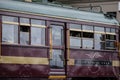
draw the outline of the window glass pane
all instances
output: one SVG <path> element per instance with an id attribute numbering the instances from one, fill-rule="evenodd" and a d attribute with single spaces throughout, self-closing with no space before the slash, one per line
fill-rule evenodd
<path id="1" fill-rule="evenodd" d="M 2 21 L 6 21 L 13 22 L 18 22 L 18 18 L 16 17 L 6 16 L 2 16 Z"/>
<path id="2" fill-rule="evenodd" d="M 83 37 L 86 38 L 94 38 L 94 33 L 84 32 L 83 33 Z"/>
<path id="3" fill-rule="evenodd" d="M 103 34 L 96 34 L 98 33 L 94 34 L 95 38 L 95 40 L 97 40 L 104 41 L 105 39 L 105 35 Z"/>
<path id="4" fill-rule="evenodd" d="M 95 49 L 99 50 L 104 49 L 105 49 L 105 41 L 104 43 L 105 39 L 105 35 L 103 34 L 96 34 L 95 32 Z"/>
<path id="5" fill-rule="evenodd" d="M 20 23 L 25 23 L 29 24 L 29 19 L 27 18 L 20 18 Z"/>
<path id="6" fill-rule="evenodd" d="M 86 25 L 82 25 L 82 29 L 84 30 L 88 30 L 93 31 L 93 26 Z"/>
<path id="7" fill-rule="evenodd" d="M 70 28 L 75 29 L 80 29 L 81 31 L 81 25 L 75 24 L 70 24 Z"/>
<path id="8" fill-rule="evenodd" d="M 93 49 L 93 40 L 89 39 L 84 39 L 83 37 L 82 41 L 83 39 L 83 48 L 88 49 Z"/>
<path id="9" fill-rule="evenodd" d="M 41 25 L 45 25 L 45 21 L 41 20 L 39 20 L 31 19 L 31 24 Z"/>
<path id="10" fill-rule="evenodd" d="M 112 41 L 106 41 L 106 49 L 114 49 L 115 48 L 115 44 L 114 43 L 116 42 Z"/>
<path id="11" fill-rule="evenodd" d="M 31 30 L 31 44 L 40 45 L 45 45 L 45 28 L 32 27 Z"/>
<path id="12" fill-rule="evenodd" d="M 105 42 L 103 42 L 99 40 L 95 40 L 95 49 L 98 50 L 105 49 Z"/>
<path id="13" fill-rule="evenodd" d="M 63 65 L 64 55 L 62 50 L 52 50 L 52 59 L 50 61 L 50 67 L 52 68 L 59 69 L 63 68 L 64 64 Z"/>
<path id="14" fill-rule="evenodd" d="M 72 46 L 80 48 L 81 46 L 81 38 L 77 37 L 70 37 L 70 46 Z"/>
<path id="15" fill-rule="evenodd" d="M 20 44 L 29 44 L 29 35 L 30 27 L 28 26 L 20 26 Z"/>
<path id="16" fill-rule="evenodd" d="M 77 37 L 81 37 L 81 32 L 77 31 L 70 31 L 70 36 Z"/>
<path id="17" fill-rule="evenodd" d="M 64 38 L 63 33 L 63 27 L 61 26 L 55 25 L 51 25 L 52 29 L 52 41 L 53 45 L 60 46 L 63 44 L 63 36 Z"/>
<path id="18" fill-rule="evenodd" d="M 2 24 L 2 42 L 16 43 L 18 43 L 18 26 L 16 25 L 14 25 Z"/>
<path id="19" fill-rule="evenodd" d="M 95 31 L 104 32 L 105 32 L 104 29 L 104 27 L 95 27 Z"/>
<path id="20" fill-rule="evenodd" d="M 114 33 L 116 33 L 116 29 L 112 28 L 111 27 L 111 32 Z"/>
<path id="21" fill-rule="evenodd" d="M 106 28 L 106 32 L 111 32 L 110 29 L 111 28 Z"/>

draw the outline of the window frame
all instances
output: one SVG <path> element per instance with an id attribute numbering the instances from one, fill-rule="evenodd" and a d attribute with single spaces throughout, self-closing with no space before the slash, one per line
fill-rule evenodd
<path id="1" fill-rule="evenodd" d="M 106 36 L 107 34 L 112 35 L 113 35 L 117 36 L 118 34 L 116 32 L 117 29 L 112 27 L 101 26 L 97 26 L 85 24 L 78 24 L 78 22 L 77 25 L 81 25 L 81 29 L 75 29 L 72 27 L 73 28 L 69 27 L 69 31 L 69 32 L 72 31 L 82 32 L 80 33 L 82 34 L 80 38 L 81 38 L 81 47 L 82 49 L 86 49 L 87 48 L 83 48 L 83 41 L 82 41 L 84 37 L 83 38 L 83 33 L 86 32 L 93 33 L 93 35 L 94 37 L 90 39 L 93 39 L 93 49 L 91 50 L 107 50 L 109 49 L 106 49 L 106 43 L 107 39 Z M 96 39 L 95 38 L 95 34 L 104 34 L 104 36 L 105 40 L 99 42 L 102 42 L 104 44 L 104 48 L 102 49 L 103 48 L 99 49 L 95 49 L 95 45 Z M 82 27 L 84 25 L 92 26 L 93 27 L 93 31 L 91 30 L 83 30 Z M 102 29 L 100 30 L 104 29 L 104 31 L 96 30 L 95 31 L 95 26 L 97 28 L 98 27 Z M 110 28 L 110 32 L 106 32 L 106 28 Z M 116 36 L 115 39 L 116 40 L 111 40 L 115 42 L 118 41 Z M 69 46 L 72 48 L 81 49 L 73 46 Z M 76 24 L 76 23 L 69 23 L 69 25 L 70 27 L 70 24 Z M 112 33 L 112 29 L 116 29 L 113 31 Z M 114 49 L 117 50 L 116 46 Z M 114 50 L 112 48 L 110 49 L 109 50 Z M 89 39 L 91 38 L 87 38 L 85 39 Z M 114 33 L 114 31 L 115 31 L 115 32 Z"/>
<path id="2" fill-rule="evenodd" d="M 46 24 L 46 20 L 42 19 L 33 18 L 29 17 L 18 16 L 8 15 L 4 14 L 6 15 L 1 15 L 1 25 L 4 24 L 13 25 L 17 25 L 18 27 L 18 34 L 17 32 L 18 40 L 17 42 L 19 43 L 15 44 L 17 43 L 10 43 L 12 46 L 12 44 L 27 46 L 47 46 L 46 43 L 46 32 L 47 28 Z M 44 38 L 45 36 L 45 45 L 39 44 L 41 45 L 35 45 L 31 44 L 31 30 L 32 26 L 41 28 L 45 28 L 45 33 L 44 31 L 45 35 Z M 29 26 L 30 27 L 29 36 L 29 44 L 28 45 L 20 44 L 20 26 Z M 17 18 L 17 22 L 9 21 L 4 21 L 2 20 L 2 16 L 15 17 Z M 45 25 L 34 25 L 36 24 L 32 25 L 31 22 L 32 19 L 37 20 L 44 21 Z M 27 23 L 20 22 L 20 18 L 25 18 L 29 20 L 29 24 Z M 2 34 L 2 27 L 1 29 L 1 36 Z M 3 44 L 2 40 L 2 35 L 1 37 L 1 41 Z M 9 43 L 4 43 L 4 44 L 8 44 Z"/>
<path id="3" fill-rule="evenodd" d="M 17 25 L 18 29 L 18 31 L 17 31 L 19 34 L 19 20 L 18 16 L 13 16 L 5 15 L 1 15 L 1 30 L 3 30 L 3 24 L 10 25 Z M 13 17 L 17 19 L 17 21 L 4 21 L 3 18 L 4 16 L 9 17 L 13 18 L 11 17 Z M 1 41 L 1 42 L 5 44 L 19 44 L 19 38 L 18 37 L 19 37 L 17 33 L 17 42 L 18 43 L 13 42 L 9 43 L 5 42 L 2 42 L 2 38 L 3 38 L 1 35 Z M 3 35 L 3 31 L 1 31 L 1 34 L 2 36 Z"/>

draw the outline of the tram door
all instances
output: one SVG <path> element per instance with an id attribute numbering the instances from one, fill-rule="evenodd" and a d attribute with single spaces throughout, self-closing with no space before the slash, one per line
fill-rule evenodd
<path id="1" fill-rule="evenodd" d="M 50 35 L 50 39 L 49 37 L 50 41 L 49 40 L 50 44 L 50 52 L 49 50 L 50 54 L 50 66 L 51 70 L 55 70 L 56 68 L 58 72 L 59 70 L 63 71 L 61 74 L 63 73 L 64 75 L 65 67 L 64 63 L 65 65 L 64 58 L 64 54 L 65 56 L 64 51 L 65 51 L 64 46 L 65 46 L 64 39 L 64 23 L 62 23 L 50 22 L 50 30 L 49 28 Z M 60 73 L 55 73 L 57 74 L 58 74 Z M 53 71 L 52 72 L 54 73 Z"/>

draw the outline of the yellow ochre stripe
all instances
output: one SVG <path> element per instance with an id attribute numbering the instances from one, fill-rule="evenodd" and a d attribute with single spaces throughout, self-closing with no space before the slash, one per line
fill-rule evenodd
<path id="1" fill-rule="evenodd" d="M 75 60 L 73 59 L 69 59 L 68 64 L 69 65 L 75 65 L 74 62 L 75 64 Z"/>
<path id="2" fill-rule="evenodd" d="M 66 78 L 66 76 L 49 76 L 49 79 L 62 79 Z"/>
<path id="3" fill-rule="evenodd" d="M 0 63 L 13 64 L 39 64 L 48 65 L 49 63 L 48 58 L 43 58 L 29 57 L 20 57 L 6 56 L 1 56 L 0 61 Z"/>
<path id="4" fill-rule="evenodd" d="M 120 65 L 120 61 L 116 60 L 113 60 L 112 62 L 112 66 L 117 67 L 119 67 Z"/>

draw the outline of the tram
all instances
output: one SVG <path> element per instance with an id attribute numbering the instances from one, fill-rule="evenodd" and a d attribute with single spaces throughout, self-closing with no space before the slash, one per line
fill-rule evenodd
<path id="1" fill-rule="evenodd" d="M 119 23 L 115 18 L 111 16 L 107 16 L 102 13 L 98 13 L 85 11 L 81 11 L 70 7 L 56 5 L 54 4 L 43 4 L 31 2 L 27 2 L 20 0 L 0 0 L 0 80 L 119 80 L 120 68 L 119 57 L 120 59 L 119 48 Z"/>

